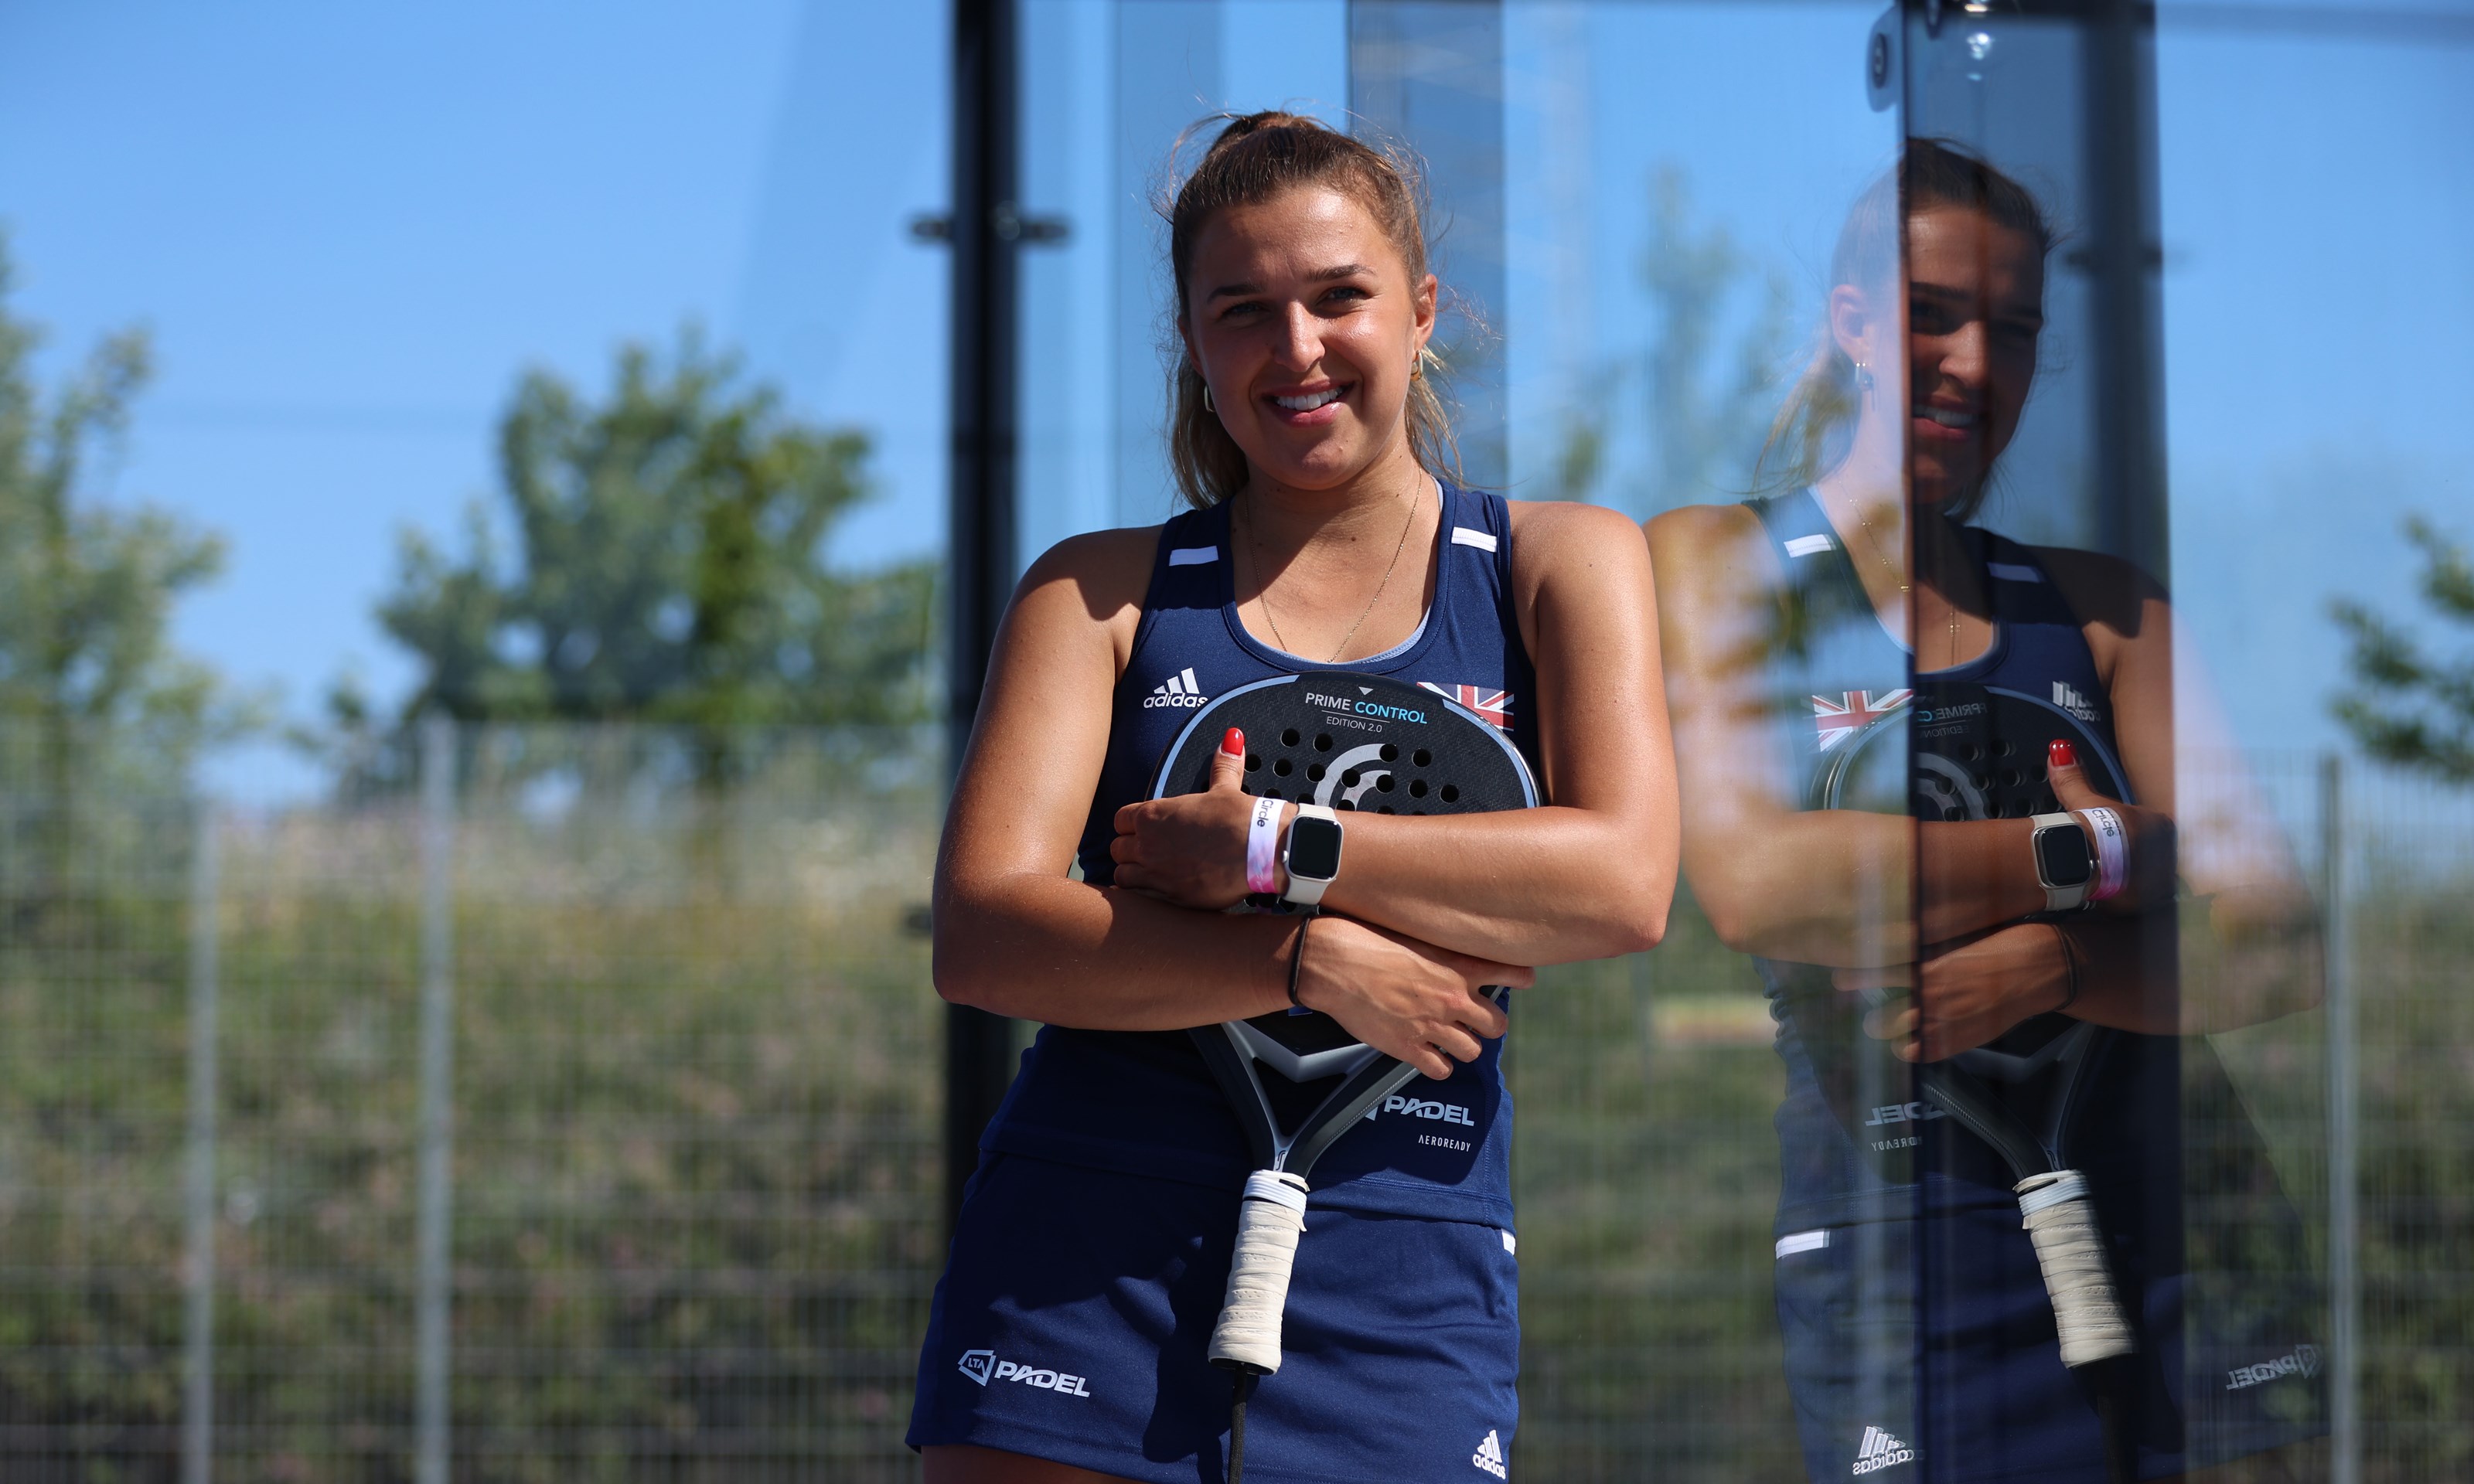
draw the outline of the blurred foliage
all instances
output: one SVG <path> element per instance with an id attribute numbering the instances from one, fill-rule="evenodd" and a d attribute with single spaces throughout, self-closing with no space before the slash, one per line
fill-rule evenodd
<path id="1" fill-rule="evenodd" d="M 213 672 L 172 649 L 167 629 L 176 601 L 219 573 L 223 542 L 158 509 L 81 499 L 96 464 L 109 467 L 126 438 L 133 403 L 151 376 L 151 353 L 146 333 L 133 328 L 104 338 L 48 396 L 36 383 L 34 359 L 43 332 L 8 308 L 13 276 L 4 238 L 0 240 L 0 720 L 40 727 L 52 764 L 92 779 L 100 768 L 150 766 L 158 781 L 179 777 L 201 745 L 248 718 L 247 710 L 225 706 Z"/>
<path id="2" fill-rule="evenodd" d="M 2341 599 L 2331 605 L 2335 619 L 2350 637 L 2353 686 L 2335 700 L 2332 710 L 2362 748 L 2372 756 L 2427 772 L 2457 783 L 2474 782 L 2474 649 L 2451 659 L 2429 657 L 2411 634 L 2361 602 Z M 2424 557 L 2420 590 L 2436 618 L 2474 630 L 2474 569 L 2464 546 L 2449 539 L 2431 522 L 2419 516 L 2408 519 L 2405 535 Z"/>
<path id="3" fill-rule="evenodd" d="M 386 631 L 419 658 L 424 673 L 400 720 L 433 710 L 465 721 L 652 721 L 698 728 L 712 742 L 710 767 L 722 768 L 728 730 L 762 726 L 911 723 L 934 713 L 932 562 L 919 560 L 859 575 L 833 570 L 825 549 L 836 525 L 868 495 L 863 434 L 823 431 L 790 418 L 770 387 L 745 384 L 735 358 L 710 352 L 691 330 L 667 359 L 636 344 L 620 349 L 610 396 L 596 406 L 547 371 L 523 375 L 498 429 L 498 521 L 478 501 L 468 509 L 460 556 L 414 530 L 403 536 L 397 583 L 376 612 Z M 377 726 L 371 705 L 348 682 L 330 697 L 332 718 L 347 736 Z M 499 530 L 513 530 L 514 549 L 501 552 Z"/>
<path id="4" fill-rule="evenodd" d="M 1790 296 L 1783 279 L 1742 249 L 1724 227 L 1695 224 L 1688 180 L 1681 167 L 1667 163 L 1654 172 L 1650 184 L 1648 239 L 1637 267 L 1656 328 L 1642 349 L 1591 378 L 1590 388 L 1574 400 L 1554 467 L 1555 492 L 1562 498 L 1588 498 L 1602 491 L 1637 516 L 1738 495 L 1750 487 L 1751 473 L 1776 406 L 1775 373 L 1789 347 Z M 1609 464 L 1619 444 L 1618 426 L 1643 428 L 1648 443 L 1645 467 L 1618 479 Z M 1615 398 L 1626 387 L 1638 388 L 1638 417 L 1618 413 Z M 1733 311 L 1740 318 L 1749 293 L 1749 314 L 1730 344 L 1721 342 Z"/>

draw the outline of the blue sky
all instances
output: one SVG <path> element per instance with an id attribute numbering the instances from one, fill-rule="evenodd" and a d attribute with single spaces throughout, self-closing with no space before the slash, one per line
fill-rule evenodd
<path id="1" fill-rule="evenodd" d="M 262 0 L 224 7 L 0 4 L 0 203 L 18 274 L 17 311 L 50 324 L 54 369 L 112 326 L 150 324 L 162 368 L 127 457 L 98 497 L 163 504 L 230 539 L 230 571 L 179 614 L 180 640 L 244 682 L 278 682 L 297 714 L 347 668 L 388 696 L 412 676 L 369 619 L 406 522 L 444 534 L 491 484 L 489 431 L 519 371 L 539 365 L 597 389 L 616 345 L 701 323 L 816 419 L 871 430 L 884 497 L 842 533 L 837 559 L 864 564 L 941 539 L 945 257 L 909 237 L 907 221 L 944 203 L 942 8 L 740 0 L 706 5 L 497 3 L 378 10 Z M 2166 347 L 2179 598 L 2256 745 L 2320 746 L 2338 650 L 2322 612 L 2333 590 L 2398 597 L 2408 569 L 2395 525 L 2413 508 L 2473 523 L 2474 408 L 2474 50 L 2464 19 L 2434 37 L 2179 23 L 2169 0 L 2159 54 L 2167 261 Z M 1651 326 L 1635 270 L 1653 167 L 1682 167 L 1700 209 L 1810 302 L 1838 214 L 1889 147 L 1888 122 L 1864 108 L 1856 68 L 1869 4 L 1516 3 L 1505 25 L 1512 271 L 1502 325 L 1513 359 L 1516 480 L 1536 467 L 1562 401 Z M 1029 528 L 1035 543 L 1118 516 L 1110 442 L 1155 374 L 1143 326 L 1109 305 L 1146 275 L 1128 162 L 1167 145 L 1125 141 L 1116 87 L 1128 69 L 1189 69 L 1165 95 L 1208 106 L 1344 102 L 1342 0 L 1231 0 L 1189 56 L 1123 55 L 1120 12 L 1101 0 L 1031 0 L 1031 204 L 1074 218 L 1078 234 L 1030 266 Z"/>

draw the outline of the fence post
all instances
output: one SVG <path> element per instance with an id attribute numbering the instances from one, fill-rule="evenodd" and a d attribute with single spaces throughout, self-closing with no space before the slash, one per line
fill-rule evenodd
<path id="1" fill-rule="evenodd" d="M 456 731 L 449 719 L 431 715 L 421 726 L 420 852 L 422 871 L 416 1311 L 416 1484 L 449 1484 L 449 1380 L 452 982 L 450 872 L 455 802 Z"/>
<path id="2" fill-rule="evenodd" d="M 2349 953 L 2344 868 L 2346 850 L 2342 757 L 2333 752 L 2322 755 L 2319 772 L 2325 999 L 2331 1324 L 2329 1368 L 2332 1484 L 2360 1484 L 2363 1442 L 2360 1415 L 2360 1291 L 2358 1207 L 2359 1094 L 2356 1002 Z"/>
<path id="3" fill-rule="evenodd" d="M 219 855 L 212 805 L 201 802 L 193 812 L 188 934 L 189 961 L 189 1089 L 188 1145 L 184 1185 L 185 1386 L 182 1470 L 182 1484 L 209 1484 L 212 1468 L 217 1111 L 219 1100 Z"/>

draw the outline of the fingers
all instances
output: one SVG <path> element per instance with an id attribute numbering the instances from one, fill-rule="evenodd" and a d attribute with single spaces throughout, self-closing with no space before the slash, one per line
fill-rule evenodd
<path id="1" fill-rule="evenodd" d="M 1209 787 L 1211 791 L 1242 791 L 1245 764 L 1245 741 L 1241 730 L 1228 728 L 1212 758 Z"/>
<path id="2" fill-rule="evenodd" d="M 1843 968 L 1832 969 L 1832 984 L 1839 992 L 1859 993 L 1894 989 L 1909 989 L 1914 985 L 1914 970 L 1911 965 L 1893 965 L 1869 968 Z"/>
<path id="3" fill-rule="evenodd" d="M 2074 745 L 2066 740 L 2055 739 L 2049 747 L 2049 779 L 2062 807 L 2066 809 L 2075 809 L 2113 802 L 2089 785 L 2077 761 Z"/>

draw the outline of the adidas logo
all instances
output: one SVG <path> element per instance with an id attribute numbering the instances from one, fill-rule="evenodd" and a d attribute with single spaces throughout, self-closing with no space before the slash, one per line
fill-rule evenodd
<path id="1" fill-rule="evenodd" d="M 1209 699 L 1201 693 L 1193 669 L 1189 666 L 1171 676 L 1145 698 L 1142 704 L 1145 708 L 1166 707 L 1180 708 L 1200 708 Z"/>
<path id="2" fill-rule="evenodd" d="M 1915 1455 L 1909 1448 L 1885 1430 L 1877 1426 L 1868 1426 L 1852 1470 L 1854 1475 L 1860 1476 L 1914 1460 Z"/>
<path id="3" fill-rule="evenodd" d="M 1491 1429 L 1471 1456 L 1472 1466 L 1499 1479 L 1508 1477 L 1504 1453 L 1499 1442 L 1496 1430 Z"/>
<path id="4" fill-rule="evenodd" d="M 2082 722 L 2093 724 L 2098 720 L 2098 712 L 2087 697 L 2066 682 L 2055 681 L 2051 686 L 2052 703 Z"/>

